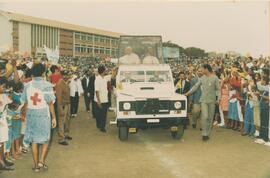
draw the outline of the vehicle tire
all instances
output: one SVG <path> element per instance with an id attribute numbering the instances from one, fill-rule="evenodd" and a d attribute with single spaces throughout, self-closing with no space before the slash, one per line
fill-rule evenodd
<path id="1" fill-rule="evenodd" d="M 119 139 L 122 141 L 124 141 L 128 139 L 128 128 L 126 127 L 119 127 Z"/>
<path id="2" fill-rule="evenodd" d="M 173 139 L 177 139 L 178 140 L 182 138 L 184 134 L 184 129 L 185 131 L 184 126 L 185 125 L 182 125 L 178 126 L 178 131 L 171 131 L 171 135 Z"/>

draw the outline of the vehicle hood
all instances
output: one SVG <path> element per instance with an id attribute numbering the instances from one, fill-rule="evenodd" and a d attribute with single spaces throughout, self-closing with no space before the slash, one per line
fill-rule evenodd
<path id="1" fill-rule="evenodd" d="M 170 98 L 175 95 L 174 86 L 170 84 L 161 84 L 157 83 L 155 84 L 142 84 L 144 85 L 138 84 L 133 84 L 123 85 L 122 89 L 118 90 L 117 91 L 118 94 L 121 95 L 133 97 L 135 99 L 154 98 L 161 98 L 159 99 L 166 98 Z"/>

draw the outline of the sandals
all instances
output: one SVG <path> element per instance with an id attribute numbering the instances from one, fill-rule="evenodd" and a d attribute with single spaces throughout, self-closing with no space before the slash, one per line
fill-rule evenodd
<path id="1" fill-rule="evenodd" d="M 1 171 L 14 171 L 14 168 L 6 166 L 4 166 L 0 168 Z"/>
<path id="2" fill-rule="evenodd" d="M 25 148 L 23 148 L 22 151 L 23 154 L 27 154 L 28 152 L 29 151 Z"/>
<path id="3" fill-rule="evenodd" d="M 48 170 L 48 166 L 45 164 L 41 162 L 39 162 L 38 165 L 39 168 L 43 170 Z"/>
<path id="4" fill-rule="evenodd" d="M 39 167 L 36 167 L 32 168 L 33 171 L 37 173 L 38 172 L 40 172 L 40 168 Z"/>
<path id="5" fill-rule="evenodd" d="M 37 173 L 37 172 L 44 171 L 48 170 L 48 166 L 46 164 L 39 162 L 37 166 L 37 167 L 32 168 L 33 171 Z"/>

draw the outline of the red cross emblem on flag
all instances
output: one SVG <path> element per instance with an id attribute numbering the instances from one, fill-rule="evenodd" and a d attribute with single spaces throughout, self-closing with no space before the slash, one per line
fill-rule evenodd
<path id="1" fill-rule="evenodd" d="M 34 93 L 33 97 L 32 95 L 30 99 L 32 100 L 33 104 L 33 105 L 37 105 L 38 102 L 41 102 L 41 98 L 40 100 L 38 97 L 39 94 L 38 93 Z"/>

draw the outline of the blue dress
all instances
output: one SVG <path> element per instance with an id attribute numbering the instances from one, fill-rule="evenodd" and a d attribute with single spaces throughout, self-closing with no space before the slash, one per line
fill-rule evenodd
<path id="1" fill-rule="evenodd" d="M 51 119 L 48 105 L 47 103 L 55 101 L 55 97 L 52 84 L 46 81 L 42 78 L 40 77 L 36 77 L 24 87 L 24 90 L 22 96 L 22 102 L 27 103 L 28 111 L 27 109 L 26 120 L 26 130 L 24 140 L 24 142 L 29 143 L 34 143 L 43 144 L 48 143 L 50 139 L 51 129 Z"/>
<path id="2" fill-rule="evenodd" d="M 13 133 L 12 124 L 13 117 L 17 115 L 17 113 L 15 111 L 11 110 L 8 108 L 7 109 L 7 116 L 6 116 L 8 127 L 8 141 L 6 143 L 5 147 L 7 152 L 10 152 L 11 146 L 14 140 L 14 137 Z"/>
<path id="3" fill-rule="evenodd" d="M 239 121 L 238 110 L 237 103 L 238 101 L 234 102 L 229 102 L 228 117 L 228 118 L 232 120 Z"/>
<path id="4" fill-rule="evenodd" d="M 256 127 L 254 123 L 254 119 L 253 104 L 251 101 L 247 101 L 245 107 L 245 114 L 244 125 L 244 129 L 245 133 L 250 134 L 248 135 L 253 135 L 255 133 L 256 129 Z"/>
<path id="5" fill-rule="evenodd" d="M 12 125 L 13 139 L 15 140 L 20 138 L 21 134 L 22 120 L 20 119 L 13 119 L 12 121 Z M 13 101 L 18 104 L 21 104 L 21 94 L 14 92 L 13 95 Z M 19 114 L 20 114 L 20 112 L 16 113 Z"/>

